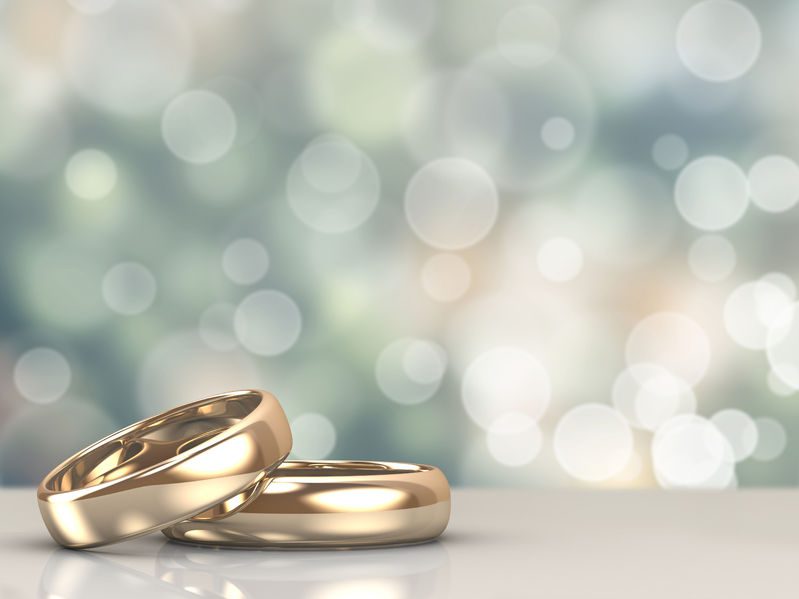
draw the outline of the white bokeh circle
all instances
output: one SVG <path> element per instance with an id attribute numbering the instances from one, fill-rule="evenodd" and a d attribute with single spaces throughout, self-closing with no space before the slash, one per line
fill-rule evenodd
<path id="1" fill-rule="evenodd" d="M 33 403 L 42 404 L 49 404 L 61 398 L 67 391 L 72 379 L 71 369 L 65 357 L 58 351 L 45 347 L 37 347 L 27 351 L 19 357 L 14 367 L 13 376 L 15 385 L 22 396 Z"/>
<path id="2" fill-rule="evenodd" d="M 405 338 L 394 341 L 382 350 L 375 363 L 375 374 L 378 385 L 383 393 L 390 399 L 401 404 L 418 404 L 431 398 L 439 388 L 446 368 L 447 360 L 445 351 L 438 345 L 425 339 Z"/>
<path id="3" fill-rule="evenodd" d="M 659 365 L 692 386 L 699 382 L 705 375 L 709 367 L 711 356 L 710 342 L 706 332 L 693 320 L 683 314 L 671 312 L 659 312 L 646 317 L 637 323 L 630 333 L 626 343 L 626 358 L 629 365 L 642 363 Z"/>
<path id="4" fill-rule="evenodd" d="M 761 34 L 759 24 L 748 8 L 741 4 L 730 0 L 703 0 L 690 7 L 681 18 L 676 31 L 676 45 L 679 56 L 684 65 L 696 76 L 711 82 L 720 82 L 733 80 L 745 74 L 757 60 L 761 49 Z"/>
<path id="5" fill-rule="evenodd" d="M 711 421 L 726 439 L 731 449 L 733 458 L 737 462 L 743 461 L 752 455 L 758 444 L 759 432 L 755 421 L 743 411 L 735 409 L 725 409 L 718 412 L 711 417 Z"/>
<path id="6" fill-rule="evenodd" d="M 692 244 L 689 250 L 688 259 L 689 266 L 693 274 L 701 280 L 714 283 L 722 281 L 732 274 L 737 262 L 737 254 L 735 248 L 729 240 L 723 236 L 712 234 L 707 234 L 696 239 Z"/>
<path id="7" fill-rule="evenodd" d="M 611 478 L 622 472 L 632 458 L 634 445 L 632 432 L 624 417 L 612 408 L 603 404 L 587 403 L 576 406 L 562 416 L 556 427 L 553 440 L 555 455 L 558 462 L 568 474 L 580 480 L 588 482 L 600 482 Z"/>
<path id="8" fill-rule="evenodd" d="M 234 328 L 237 339 L 247 349 L 255 354 L 263 356 L 272 356 L 284 353 L 294 345 L 299 337 L 302 327 L 302 315 L 295 302 L 287 294 L 274 290 L 258 290 L 245 297 L 236 309 L 234 320 Z"/>
<path id="9" fill-rule="evenodd" d="M 787 435 L 784 427 L 780 422 L 772 418 L 763 417 L 755 419 L 755 423 L 758 431 L 758 443 L 752 454 L 752 458 L 759 461 L 770 461 L 776 459 L 784 452 L 787 445 Z"/>
<path id="10" fill-rule="evenodd" d="M 727 159 L 719 156 L 703 156 L 691 162 L 683 168 L 676 181 L 674 192 L 675 201 L 678 211 L 687 222 L 697 228 L 709 231 L 718 231 L 732 226 L 742 218 L 749 204 L 749 181 L 739 166 Z"/>
<path id="11" fill-rule="evenodd" d="M 543 441 L 542 433 L 536 421 L 525 414 L 517 413 L 508 413 L 495 420 L 489 428 L 486 434 L 486 442 L 490 454 L 500 464 L 512 467 L 519 467 L 530 463 L 537 457 L 542 447 Z"/>
<path id="12" fill-rule="evenodd" d="M 652 158 L 656 165 L 665 170 L 675 170 L 683 165 L 689 157 L 689 149 L 687 144 L 683 138 L 674 134 L 666 134 L 657 138 L 652 147 Z"/>
<path id="13" fill-rule="evenodd" d="M 240 238 L 231 242 L 225 249 L 222 256 L 222 267 L 224 272 L 231 281 L 240 285 L 250 285 L 262 279 L 268 270 L 270 261 L 268 252 L 261 243 L 254 239 L 248 238 Z"/>
<path id="14" fill-rule="evenodd" d="M 420 275 L 422 287 L 429 297 L 439 302 L 453 302 L 462 297 L 469 289 L 471 282 L 471 270 L 468 263 L 458 254 L 444 253 L 434 255 L 427 259 L 422 267 Z"/>
<path id="15" fill-rule="evenodd" d="M 750 168 L 748 176 L 752 201 L 757 206 L 765 211 L 774 213 L 783 212 L 795 206 L 799 200 L 799 165 L 788 157 L 780 155 L 769 155 L 760 159 Z"/>
<path id="16" fill-rule="evenodd" d="M 117 170 L 115 162 L 108 154 L 99 150 L 88 148 L 75 153 L 69 160 L 65 169 L 65 179 L 68 187 L 73 194 L 81 198 L 92 200 L 100 199 L 108 195 L 115 187 L 117 180 Z"/>
<path id="17" fill-rule="evenodd" d="M 729 336 L 739 345 L 748 349 L 759 350 L 765 349 L 767 345 L 771 328 L 776 324 L 782 313 L 790 307 L 794 298 L 776 285 L 762 279 L 755 281 L 744 283 L 732 291 L 725 302 L 723 311 L 724 325 Z"/>
<path id="18" fill-rule="evenodd" d="M 734 463 L 732 450 L 726 438 L 710 420 L 696 415 L 680 415 L 671 419 L 659 428 L 652 441 L 652 456 L 654 471 L 660 485 L 666 488 L 727 488 L 734 479 Z"/>
<path id="19" fill-rule="evenodd" d="M 567 149 L 574 141 L 576 132 L 572 123 L 567 119 L 560 117 L 551 117 L 544 122 L 541 129 L 541 138 L 545 146 L 552 150 L 558 151 Z"/>
<path id="20" fill-rule="evenodd" d="M 766 340 L 767 357 L 773 374 L 784 383 L 794 389 L 799 389 L 799 303 L 792 303 L 771 320 Z"/>
<path id="21" fill-rule="evenodd" d="M 581 272 L 583 265 L 583 253 L 581 248 L 574 240 L 563 237 L 557 237 L 546 240 L 541 246 L 537 255 L 537 265 L 543 277 L 554 282 L 565 282 L 576 278 Z"/>
<path id="22" fill-rule="evenodd" d="M 462 378 L 462 400 L 467 413 L 474 422 L 486 430 L 500 417 L 506 414 L 515 412 L 522 413 L 536 421 L 541 417 L 549 405 L 551 389 L 549 375 L 536 357 L 521 348 L 513 347 L 496 347 L 483 352 L 469 364 Z"/>
<path id="23" fill-rule="evenodd" d="M 661 366 L 653 364 L 632 364 L 616 377 L 612 390 L 612 398 L 615 408 L 635 427 L 653 431 L 669 419 L 679 414 L 692 413 L 696 412 L 696 398 L 690 385 Z"/>
<path id="24" fill-rule="evenodd" d="M 217 94 L 204 90 L 190 90 L 173 99 L 166 108 L 162 116 L 161 129 L 164 141 L 171 152 L 181 160 L 194 164 L 207 164 L 218 160 L 231 149 L 235 140 L 237 128 L 236 116 L 229 104 Z"/>
<path id="25" fill-rule="evenodd" d="M 408 223 L 419 238 L 431 246 L 446 250 L 461 249 L 475 244 L 487 235 L 495 223 L 499 207 L 499 197 L 493 181 L 483 168 L 468 160 L 457 158 L 445 158 L 428 163 L 413 175 L 408 184 L 405 195 L 405 212 Z"/>
<path id="26" fill-rule="evenodd" d="M 320 232 L 333 234 L 347 232 L 363 224 L 375 210 L 380 196 L 380 179 L 378 171 L 371 159 L 360 149 L 347 139 L 333 135 L 324 135 L 313 140 L 303 151 L 290 168 L 287 180 L 287 195 L 290 206 L 299 219 L 310 227 Z"/>
<path id="27" fill-rule="evenodd" d="M 134 315 L 142 313 L 152 305 L 157 293 L 157 285 L 154 275 L 143 265 L 136 262 L 121 262 L 112 267 L 105 275 L 102 282 L 102 295 L 105 302 L 110 309 L 122 315 Z"/>
<path id="28" fill-rule="evenodd" d="M 324 459 L 330 455 L 335 446 L 337 437 L 335 428 L 331 421 L 324 415 L 312 412 L 300 415 L 291 421 L 291 428 L 293 440 L 291 453 L 299 459 L 314 460 Z"/>

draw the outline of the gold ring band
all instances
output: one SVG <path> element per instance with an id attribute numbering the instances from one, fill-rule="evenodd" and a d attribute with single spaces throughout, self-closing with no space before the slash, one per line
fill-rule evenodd
<path id="1" fill-rule="evenodd" d="M 286 461 L 273 473 L 269 483 L 260 495 L 234 514 L 227 514 L 224 508 L 215 508 L 195 518 L 164 528 L 163 533 L 170 539 L 187 543 L 245 547 L 278 548 L 305 548 L 344 547 L 408 544 L 431 540 L 443 532 L 448 522 L 450 513 L 450 492 L 447 480 L 440 470 L 432 466 L 387 462 L 359 461 Z"/>
<path id="2" fill-rule="evenodd" d="M 267 475 L 279 465 L 290 450 L 292 439 L 285 413 L 275 397 L 267 392 L 247 390 L 222 394 L 179 407 L 129 426 L 93 444 L 62 463 L 44 478 L 38 489 L 38 505 L 46 527 L 57 543 L 70 548 L 86 548 L 120 541 L 171 525 L 221 504 L 230 512 L 243 508 L 249 500 L 257 499 L 268 480 Z"/>

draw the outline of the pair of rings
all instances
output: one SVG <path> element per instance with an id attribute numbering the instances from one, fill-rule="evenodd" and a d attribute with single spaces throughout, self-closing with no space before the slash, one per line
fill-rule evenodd
<path id="1" fill-rule="evenodd" d="M 129 426 L 85 448 L 55 468 L 41 482 L 37 492 L 39 508 L 46 527 L 55 541 L 68 548 L 90 548 L 128 539 L 159 530 L 172 540 L 202 545 L 273 548 L 348 547 L 411 544 L 431 540 L 443 532 L 450 517 L 450 495 L 448 482 L 440 469 L 424 465 L 369 461 L 284 461 L 291 449 L 292 437 L 286 415 L 274 395 L 263 391 L 247 390 L 218 395 L 174 409 Z"/>

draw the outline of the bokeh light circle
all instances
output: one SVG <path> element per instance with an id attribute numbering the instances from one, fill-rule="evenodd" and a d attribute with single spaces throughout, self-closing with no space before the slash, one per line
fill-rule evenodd
<path id="1" fill-rule="evenodd" d="M 300 415 L 291 421 L 291 428 L 293 440 L 291 454 L 299 459 L 316 460 L 324 459 L 330 455 L 336 444 L 337 437 L 335 427 L 329 419 L 321 414 L 311 412 Z"/>
<path id="2" fill-rule="evenodd" d="M 49 404 L 61 398 L 69 388 L 72 378 L 72 371 L 66 359 L 59 351 L 46 347 L 37 347 L 27 351 L 19 357 L 14 367 L 14 382 L 20 394 L 31 402 L 39 404 Z"/>
<path id="3" fill-rule="evenodd" d="M 658 429 L 652 441 L 652 456 L 655 473 L 660 485 L 666 488 L 726 488 L 734 478 L 734 464 L 732 450 L 724 436 L 710 420 L 696 415 L 680 415 L 671 419 Z"/>
<path id="4" fill-rule="evenodd" d="M 792 303 L 770 321 L 770 325 L 766 340 L 767 357 L 773 373 L 782 381 L 793 389 L 799 389 L 799 303 Z"/>
<path id="5" fill-rule="evenodd" d="M 422 267 L 420 276 L 422 287 L 429 297 L 439 302 L 452 302 L 463 296 L 469 289 L 471 282 L 471 270 L 468 263 L 457 254 L 444 253 L 434 255 L 427 259 Z"/>
<path id="6" fill-rule="evenodd" d="M 672 134 L 665 134 L 656 139 L 652 147 L 652 158 L 656 165 L 665 170 L 675 170 L 681 167 L 687 161 L 689 154 L 689 149 L 684 139 L 678 135 Z"/>
<path id="7" fill-rule="evenodd" d="M 476 424 L 487 430 L 500 417 L 508 413 L 515 412 L 522 413 L 535 420 L 542 416 L 549 404 L 551 389 L 549 375 L 537 358 L 525 350 L 515 347 L 496 347 L 481 354 L 470 363 L 464 374 L 462 382 L 462 400 L 467 413 Z"/>
<path id="8" fill-rule="evenodd" d="M 770 369 L 766 377 L 766 383 L 770 391 L 776 395 L 783 397 L 788 397 L 796 394 L 797 389 L 788 384 L 779 377 L 773 370 Z"/>
<path id="9" fill-rule="evenodd" d="M 376 360 L 375 369 L 376 380 L 382 392 L 390 399 L 401 404 L 418 404 L 431 398 L 439 388 L 446 368 L 447 358 L 444 349 L 429 340 L 405 338 L 393 342 L 383 349 Z"/>
<path id="10" fill-rule="evenodd" d="M 543 437 L 537 422 L 525 414 L 517 413 L 510 413 L 499 417 L 489 428 L 486 435 L 486 441 L 489 452 L 496 461 L 504 466 L 517 467 L 528 464 L 534 460 L 540 452 L 543 442 Z"/>
<path id="11" fill-rule="evenodd" d="M 696 76 L 708 81 L 721 82 L 735 79 L 746 73 L 756 61 L 760 53 L 761 45 L 761 34 L 759 24 L 748 8 L 737 2 L 729 0 L 703 0 L 689 8 L 681 18 L 676 31 L 676 45 L 679 56 L 685 66 Z"/>
<path id="12" fill-rule="evenodd" d="M 109 111 L 125 115 L 137 115 L 158 109 L 184 85 L 191 69 L 193 42 L 190 30 L 183 16 L 172 3 L 159 0 L 141 0 L 134 2 L 118 2 L 100 14 L 76 15 L 68 22 L 64 33 L 62 53 L 67 79 L 77 94 L 89 103 Z"/>
<path id="13" fill-rule="evenodd" d="M 418 237 L 431 246 L 447 250 L 462 249 L 478 242 L 488 234 L 496 221 L 499 205 L 498 193 L 491 177 L 478 165 L 468 160 L 456 158 L 447 158 L 430 162 L 419 170 L 409 181 L 405 195 L 405 211 L 408 222 Z"/>
<path id="14" fill-rule="evenodd" d="M 268 252 L 260 242 L 250 238 L 239 238 L 230 243 L 224 250 L 222 258 L 222 267 L 224 272 L 232 282 L 242 285 L 247 285 L 255 283 L 264 277 L 269 267 L 270 261 Z"/>
<path id="15" fill-rule="evenodd" d="M 567 119 L 560 117 L 551 117 L 544 122 L 541 129 L 541 138 L 545 146 L 553 150 L 566 150 L 573 142 L 575 138 L 575 130 L 573 124 Z"/>
<path id="16" fill-rule="evenodd" d="M 239 342 L 251 352 L 263 356 L 272 356 L 284 353 L 294 345 L 299 337 L 302 326 L 302 317 L 299 309 L 294 301 L 284 293 L 274 290 L 258 290 L 247 296 L 236 309 L 234 320 L 234 329 Z"/>
<path id="17" fill-rule="evenodd" d="M 225 155 L 232 147 L 235 140 L 237 127 L 236 117 L 230 105 L 219 95 L 205 90 L 189 90 L 171 101 L 162 115 L 161 128 L 164 141 L 171 152 L 183 161 L 195 164 L 205 164 L 213 162 Z"/>
<path id="18" fill-rule="evenodd" d="M 697 238 L 691 245 L 688 256 L 689 267 L 695 276 L 701 280 L 712 283 L 723 281 L 734 271 L 737 261 L 737 254 L 733 245 L 728 239 L 720 235 L 708 234 Z"/>
<path id="19" fill-rule="evenodd" d="M 745 174 L 734 162 L 719 156 L 704 156 L 691 162 L 680 172 L 675 185 L 675 201 L 679 212 L 688 223 L 700 229 L 714 231 L 725 229 L 733 225 L 744 215 L 749 203 L 749 184 Z"/>
<path id="20" fill-rule="evenodd" d="M 95 200 L 107 196 L 115 187 L 117 180 L 117 170 L 115 162 L 106 153 L 96 149 L 84 149 L 73 155 L 68 162 L 65 171 L 65 178 L 68 187 L 73 194 L 84 199 Z"/>
<path id="21" fill-rule="evenodd" d="M 157 290 L 157 282 L 148 268 L 136 262 L 122 262 L 112 267 L 105 275 L 102 282 L 102 295 L 109 308 L 122 315 L 135 315 L 143 312 L 150 307 L 155 298 Z"/>
<path id="22" fill-rule="evenodd" d="M 783 212 L 795 206 L 799 200 L 799 165 L 788 157 L 780 155 L 771 155 L 762 158 L 753 164 L 748 174 L 751 196 L 753 203 L 765 211 L 774 213 Z"/>
<path id="23" fill-rule="evenodd" d="M 583 265 L 583 252 L 579 245 L 571 239 L 562 237 L 549 239 L 543 243 L 537 254 L 537 265 L 543 277 L 554 282 L 565 282 L 576 278 L 581 272 Z"/>
<path id="24" fill-rule="evenodd" d="M 340 136 L 326 135 L 312 141 L 292 165 L 287 178 L 287 195 L 290 206 L 299 219 L 311 228 L 324 233 L 342 233 L 354 229 L 366 221 L 376 208 L 380 195 L 380 179 L 378 171 L 371 159 L 350 141 Z"/>
<path id="25" fill-rule="evenodd" d="M 775 271 L 766 274 L 759 278 L 759 281 L 775 286 L 786 296 L 792 299 L 796 298 L 797 294 L 797 286 L 793 279 L 784 273 Z"/>
<path id="26" fill-rule="evenodd" d="M 726 439 L 732 451 L 733 459 L 737 462 L 743 461 L 752 455 L 758 444 L 759 432 L 755 421 L 743 411 L 735 409 L 725 409 L 718 412 L 711 417 L 711 421 Z"/>
<path id="27" fill-rule="evenodd" d="M 705 375 L 709 367 L 711 356 L 711 348 L 707 334 L 695 321 L 680 313 L 668 312 L 659 312 L 646 317 L 637 323 L 628 336 L 626 347 L 627 364 L 654 364 L 662 367 L 692 386 L 699 382 Z"/>
<path id="28" fill-rule="evenodd" d="M 602 404 L 588 403 L 576 406 L 562 416 L 556 427 L 553 440 L 555 455 L 558 462 L 569 475 L 586 482 L 600 482 L 611 478 L 620 473 L 628 465 L 633 454 L 633 435 L 628 423 L 620 414 L 610 407 Z"/>
<path id="29" fill-rule="evenodd" d="M 758 443 L 752 454 L 752 458 L 759 461 L 770 461 L 779 457 L 784 451 L 787 445 L 787 435 L 785 429 L 781 423 L 773 418 L 764 417 L 755 419 L 755 423 L 758 431 Z"/>
<path id="30" fill-rule="evenodd" d="M 776 324 L 782 313 L 790 307 L 794 298 L 788 295 L 779 287 L 763 279 L 741 284 L 729 295 L 724 305 L 723 314 L 725 329 L 730 336 L 738 345 L 750 349 L 761 350 L 766 348 L 771 328 Z"/>
<path id="31" fill-rule="evenodd" d="M 531 5 L 523 5 L 513 8 L 503 15 L 497 28 L 497 44 L 499 52 L 507 60 L 518 67 L 536 67 L 551 59 L 557 53 L 561 35 L 557 19 L 547 10 L 541 6 Z"/>
<path id="32" fill-rule="evenodd" d="M 653 431 L 669 419 L 678 414 L 692 413 L 696 412 L 696 398 L 690 385 L 661 366 L 653 364 L 632 364 L 616 377 L 612 390 L 612 398 L 614 406 L 628 421 L 632 426 Z"/>

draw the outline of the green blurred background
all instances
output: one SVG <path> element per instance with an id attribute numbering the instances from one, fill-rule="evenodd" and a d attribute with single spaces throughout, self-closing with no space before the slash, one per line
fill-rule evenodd
<path id="1" fill-rule="evenodd" d="M 382 459 L 435 463 L 458 485 L 709 488 L 796 484 L 799 327 L 796 315 L 799 88 L 799 6 L 790 2 L 541 1 L 311 0 L 4 0 L 0 9 L 0 479 L 6 485 L 33 484 L 70 453 L 134 420 L 216 392 L 255 386 L 276 392 L 293 424 L 296 457 Z"/>

